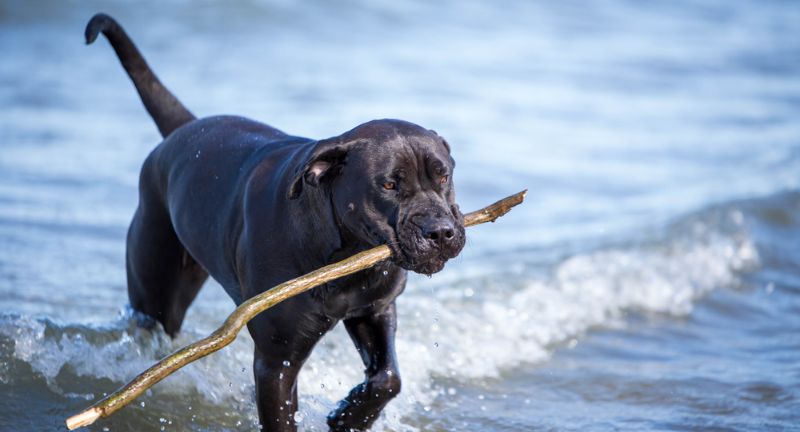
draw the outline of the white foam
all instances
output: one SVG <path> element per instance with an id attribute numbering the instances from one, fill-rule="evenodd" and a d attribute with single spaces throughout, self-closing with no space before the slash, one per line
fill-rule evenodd
<path id="1" fill-rule="evenodd" d="M 388 406 L 376 430 L 415 431 L 403 418 L 429 406 L 438 397 L 454 397 L 434 384 L 432 378 L 445 377 L 459 381 L 497 377 L 504 370 L 526 363 L 544 361 L 558 344 L 572 344 L 590 328 L 615 324 L 626 311 L 683 315 L 689 313 L 697 299 L 713 289 L 737 284 L 737 274 L 757 266 L 757 252 L 741 228 L 741 215 L 733 212 L 727 216 L 739 229 L 725 233 L 710 228 L 713 224 L 696 221 L 685 225 L 678 234 L 666 240 L 645 245 L 609 248 L 572 256 L 551 267 L 549 276 L 536 276 L 518 272 L 475 275 L 459 280 L 448 277 L 442 286 L 434 279 L 415 278 L 399 301 L 399 326 L 397 346 L 403 380 L 403 393 Z M 0 331 L 15 340 L 14 354 L 44 376 L 53 391 L 85 398 L 79 389 L 59 389 L 55 379 L 66 365 L 79 375 L 125 382 L 171 351 L 206 334 L 219 320 L 226 306 L 218 303 L 201 305 L 197 316 L 204 325 L 192 327 L 192 319 L 178 340 L 137 329 L 127 315 L 105 328 L 58 326 L 47 321 L 23 317 L 3 317 Z M 301 430 L 326 430 L 324 416 L 349 389 L 363 379 L 361 362 L 344 330 L 339 326 L 322 340 L 300 374 Z M 252 341 L 244 333 L 232 346 L 180 371 L 152 391 L 181 394 L 194 389 L 214 404 L 235 403 L 249 422 L 256 422 L 251 364 Z"/>

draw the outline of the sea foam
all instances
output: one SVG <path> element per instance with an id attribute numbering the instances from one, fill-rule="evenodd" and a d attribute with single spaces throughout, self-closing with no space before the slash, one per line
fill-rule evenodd
<path id="1" fill-rule="evenodd" d="M 503 264 L 504 256 L 486 258 L 495 263 L 475 272 L 477 262 L 463 261 L 449 269 L 450 275 L 441 280 L 413 277 L 405 294 L 398 300 L 399 324 L 397 347 L 403 379 L 403 393 L 388 406 L 378 424 L 378 430 L 417 430 L 403 418 L 428 408 L 437 398 L 458 398 L 453 389 L 437 384 L 443 379 L 459 382 L 497 377 L 505 370 L 545 360 L 561 344 L 574 345 L 591 328 L 624 324 L 624 315 L 629 312 L 683 315 L 690 313 L 696 300 L 715 288 L 737 286 L 740 274 L 758 266 L 758 253 L 746 233 L 742 214 L 733 208 L 709 211 L 679 221 L 654 240 L 575 253 L 546 265 L 544 271 L 528 270 L 537 265 Z M 161 332 L 138 329 L 131 313 L 123 313 L 114 321 L 102 326 L 62 324 L 45 319 L 16 315 L 0 316 L 0 333 L 14 341 L 13 357 L 28 364 L 56 394 L 91 399 L 101 396 L 80 388 L 80 380 L 65 380 L 64 375 L 73 375 L 94 383 L 87 386 L 97 392 L 105 379 L 122 384 L 171 351 L 209 333 L 231 308 L 219 294 L 200 299 L 178 339 L 171 340 Z M 235 404 L 247 427 L 257 422 L 251 364 L 252 340 L 244 332 L 233 345 L 178 372 L 151 391 L 156 395 L 199 394 L 211 404 Z M 321 340 L 300 374 L 300 411 L 297 416 L 302 430 L 326 430 L 324 416 L 363 376 L 361 361 L 341 325 Z M 210 286 L 204 289 L 221 291 L 220 287 Z M 3 382 L 16 379 L 5 375 Z M 462 267 L 466 276 L 459 276 Z"/>

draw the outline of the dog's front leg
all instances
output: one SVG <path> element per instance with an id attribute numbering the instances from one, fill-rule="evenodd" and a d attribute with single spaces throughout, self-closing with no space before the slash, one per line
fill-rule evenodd
<path id="1" fill-rule="evenodd" d="M 345 326 L 361 356 L 366 367 L 365 372 L 366 378 L 364 382 L 353 388 L 347 397 L 340 402 L 336 409 L 328 415 L 328 424 L 332 431 L 366 430 L 374 423 L 381 411 L 390 400 L 399 394 L 401 385 L 394 345 L 396 326 L 396 314 L 395 305 L 393 302 L 387 309 L 377 314 L 361 317 L 351 318 L 344 321 Z"/>
<path id="2" fill-rule="evenodd" d="M 298 310 L 304 310 L 303 303 L 295 298 L 287 301 L 261 314 L 248 324 L 255 343 L 254 364 L 254 371 L 256 387 L 256 399 L 262 431 L 277 432 L 296 432 L 294 414 L 298 408 L 297 379 L 298 373 L 317 342 L 334 324 L 332 320 L 309 313 L 301 314 Z"/>
<path id="3" fill-rule="evenodd" d="M 293 432 L 297 430 L 294 419 L 294 413 L 297 409 L 297 397 L 296 380 L 299 370 L 299 366 L 284 366 L 283 362 L 271 355 L 262 353 L 256 347 L 254 358 L 254 371 L 256 386 L 256 397 L 260 422 L 262 431 L 279 432 Z"/>

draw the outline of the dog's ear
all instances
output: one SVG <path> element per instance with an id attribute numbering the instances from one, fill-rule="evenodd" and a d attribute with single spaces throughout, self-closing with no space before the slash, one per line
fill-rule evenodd
<path id="1" fill-rule="evenodd" d="M 439 136 L 437 132 L 433 129 L 429 129 L 429 133 L 430 132 L 437 137 L 438 137 L 441 143 L 445 148 L 449 155 L 451 152 L 451 148 L 449 144 L 443 137 Z"/>
<path id="2" fill-rule="evenodd" d="M 355 142 L 343 142 L 338 138 L 319 141 L 296 173 L 290 184 L 287 196 L 290 199 L 295 199 L 300 196 L 305 184 L 316 187 L 320 185 L 322 181 L 335 177 L 340 171 L 345 162 L 348 151 L 352 148 Z"/>
<path id="3" fill-rule="evenodd" d="M 442 137 L 441 141 L 443 145 L 446 149 L 449 155 L 451 152 L 451 148 L 448 142 L 443 138 Z"/>

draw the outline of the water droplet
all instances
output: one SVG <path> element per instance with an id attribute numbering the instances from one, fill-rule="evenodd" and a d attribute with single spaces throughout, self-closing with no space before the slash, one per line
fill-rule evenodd
<path id="1" fill-rule="evenodd" d="M 292 401 L 290 400 L 286 400 L 285 403 L 287 405 L 291 405 L 292 403 Z"/>
<path id="2" fill-rule="evenodd" d="M 240 420 L 236 422 L 236 426 L 241 426 L 242 424 L 241 420 Z"/>
<path id="3" fill-rule="evenodd" d="M 146 405 L 144 401 L 143 400 L 140 404 L 141 407 L 145 407 L 145 405 Z"/>
<path id="4" fill-rule="evenodd" d="M 159 419 L 160 424 L 161 423 L 165 423 L 168 421 L 165 418 L 161 417 Z"/>
<path id="5" fill-rule="evenodd" d="M 192 410 L 192 406 L 190 404 L 188 407 L 189 412 L 190 411 Z"/>
<path id="6" fill-rule="evenodd" d="M 434 347 L 438 348 L 439 346 L 438 342 L 434 342 Z"/>
<path id="7" fill-rule="evenodd" d="M 280 374 L 279 372 L 279 379 L 280 379 L 282 380 L 284 376 L 285 375 L 281 372 Z"/>
<path id="8" fill-rule="evenodd" d="M 457 392 L 455 388 L 451 387 L 447 389 L 447 394 L 453 396 L 451 395 L 455 395 Z"/>
<path id="9" fill-rule="evenodd" d="M 284 367 L 288 367 L 292 364 L 287 360 L 284 360 L 286 361 L 283 361 L 283 365 Z"/>
<path id="10" fill-rule="evenodd" d="M 246 372 L 246 368 L 243 367 L 241 370 L 243 373 Z"/>
<path id="11" fill-rule="evenodd" d="M 320 386 L 321 389 L 324 389 L 325 388 L 325 384 L 323 383 L 321 383 Z"/>
<path id="12" fill-rule="evenodd" d="M 428 412 L 432 409 L 431 408 L 430 406 L 424 406 L 424 411 Z"/>
<path id="13" fill-rule="evenodd" d="M 385 276 L 389 275 L 388 274 L 388 271 L 386 270 L 385 270 L 381 273 Z"/>
<path id="14" fill-rule="evenodd" d="M 103 427 L 103 432 L 108 432 L 110 429 L 107 427 Z"/>
<path id="15" fill-rule="evenodd" d="M 294 420 L 296 423 L 300 423 L 302 422 L 304 418 L 304 414 L 300 411 L 298 411 L 294 413 Z"/>

